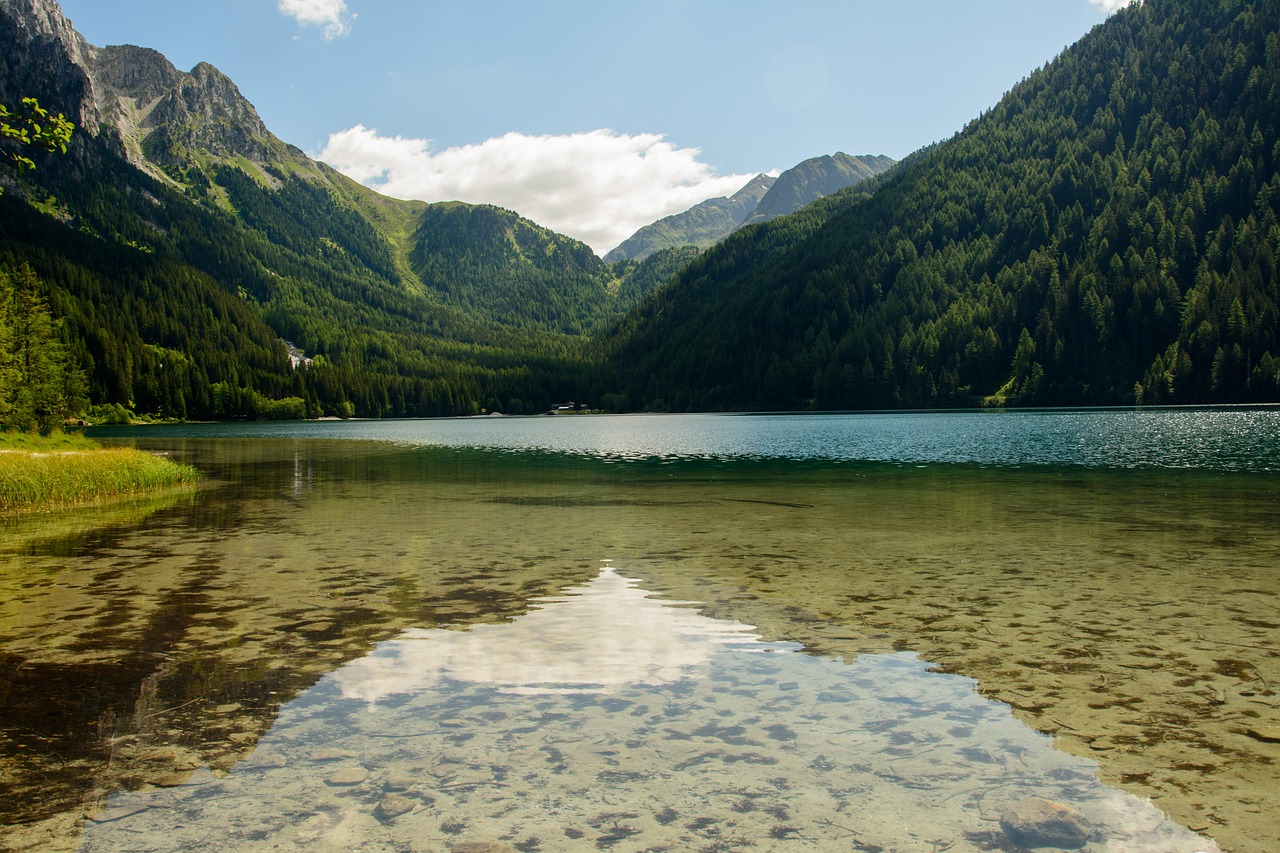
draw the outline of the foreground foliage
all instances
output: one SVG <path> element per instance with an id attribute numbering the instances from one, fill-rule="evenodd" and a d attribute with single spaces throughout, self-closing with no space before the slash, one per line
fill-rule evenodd
<path id="1" fill-rule="evenodd" d="M 0 512 L 37 511 L 94 503 L 115 498 L 136 496 L 172 488 L 193 485 L 200 479 L 196 469 L 136 449 L 119 447 L 103 448 L 86 439 L 59 435 L 50 437 L 4 434 L 0 436 Z"/>

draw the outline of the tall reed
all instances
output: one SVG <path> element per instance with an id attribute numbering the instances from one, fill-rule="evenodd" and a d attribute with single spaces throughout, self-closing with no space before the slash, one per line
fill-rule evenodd
<path id="1" fill-rule="evenodd" d="M 193 468 L 137 449 L 117 447 L 101 448 L 83 439 L 74 442 L 75 449 L 52 449 L 60 445 L 41 441 L 18 450 L 14 445 L 24 443 L 10 436 L 0 442 L 0 512 L 47 510 L 148 493 L 169 488 L 192 485 L 198 481 L 199 473 Z"/>

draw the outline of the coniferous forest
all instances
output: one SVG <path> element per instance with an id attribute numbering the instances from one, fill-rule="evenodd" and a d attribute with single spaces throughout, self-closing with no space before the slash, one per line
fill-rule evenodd
<path id="1" fill-rule="evenodd" d="M 677 409 L 832 409 L 916 406 L 1214 403 L 1280 400 L 1280 292 L 1277 275 L 1280 202 L 1280 6 L 1266 2 L 1152 0 L 1120 11 L 951 138 L 917 153 L 885 178 L 811 206 L 799 214 L 739 233 L 695 261 L 653 299 L 615 326 L 604 342 L 633 405 Z"/>
<path id="2" fill-rule="evenodd" d="M 585 246 L 496 207 L 387 200 L 270 137 L 255 142 L 259 160 L 167 148 L 159 170 L 140 170 L 111 135 L 77 132 L 67 154 L 32 154 L 36 170 L 7 176 L 0 200 L 0 260 L 6 283 L 0 378 L 16 400 L 12 328 L 21 292 L 49 318 L 45 335 L 72 408 L 188 419 L 532 413 L 567 400 L 617 410 L 781 410 L 1044 405 L 1280 402 L 1280 133 L 1280 5 L 1259 0 L 1149 0 L 1117 12 L 949 139 L 920 150 L 890 171 L 780 218 L 742 229 L 706 251 L 674 247 L 637 262 L 604 263 Z M 50 109 L 74 113 L 74 86 L 32 92 Z"/>

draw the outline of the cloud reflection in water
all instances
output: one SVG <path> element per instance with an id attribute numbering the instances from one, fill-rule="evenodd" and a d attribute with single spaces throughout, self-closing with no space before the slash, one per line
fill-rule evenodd
<path id="1" fill-rule="evenodd" d="M 507 623 L 474 626 L 465 631 L 412 628 L 331 676 L 344 696 L 374 702 L 393 694 L 418 694 L 445 680 L 491 685 L 512 693 L 558 693 L 609 692 L 625 685 L 658 685 L 679 681 L 707 664 L 717 649 L 730 644 L 749 648 L 760 641 L 750 625 L 704 617 L 687 603 L 654 599 L 634 581 L 607 567 L 590 583 L 566 590 L 563 595 L 538 599 L 534 610 Z"/>

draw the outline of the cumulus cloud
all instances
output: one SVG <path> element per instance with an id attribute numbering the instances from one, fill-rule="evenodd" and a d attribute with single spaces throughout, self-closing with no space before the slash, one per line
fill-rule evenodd
<path id="1" fill-rule="evenodd" d="M 377 130 L 359 125 L 331 135 L 319 158 L 358 181 L 392 197 L 417 199 L 430 202 L 453 200 L 502 206 L 553 230 L 581 240 L 601 255 L 627 238 L 640 227 L 713 197 L 732 195 L 754 175 L 718 175 L 710 165 L 701 161 L 698 148 L 678 148 L 661 134 L 623 134 L 604 129 L 565 135 L 531 136 L 513 132 L 478 143 L 432 152 L 430 140 L 380 135 Z"/>
<path id="2" fill-rule="evenodd" d="M 1092 4 L 1101 7 L 1102 11 L 1108 15 L 1129 4 L 1131 0 L 1088 0 Z"/>
<path id="3" fill-rule="evenodd" d="M 294 18 L 302 25 L 319 26 L 324 27 L 324 37 L 329 40 L 346 34 L 350 31 L 352 16 L 348 11 L 345 0 L 279 0 L 278 9 L 281 13 Z"/>

